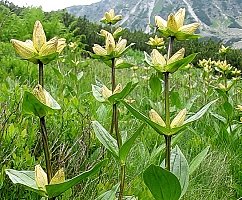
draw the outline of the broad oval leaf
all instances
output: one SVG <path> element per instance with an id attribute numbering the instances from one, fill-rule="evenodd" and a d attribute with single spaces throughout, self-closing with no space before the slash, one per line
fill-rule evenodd
<path id="1" fill-rule="evenodd" d="M 100 123 L 96 121 L 92 121 L 92 126 L 96 135 L 96 136 L 101 143 L 117 158 L 119 154 L 119 150 L 118 147 L 117 142 L 108 132 Z"/>
<path id="2" fill-rule="evenodd" d="M 126 85 L 121 92 L 114 94 L 108 98 L 109 102 L 114 103 L 124 99 L 125 97 L 131 93 L 136 86 L 137 86 L 138 82 L 134 83 L 132 82 L 127 83 Z"/>
<path id="3" fill-rule="evenodd" d="M 35 171 L 19 171 L 11 169 L 6 169 L 5 171 L 6 173 L 9 177 L 11 181 L 15 184 L 20 184 L 24 186 L 28 189 L 32 191 L 37 193 L 43 197 L 47 197 L 47 195 L 44 191 L 39 189 L 36 183 L 35 178 Z"/>
<path id="4" fill-rule="evenodd" d="M 152 165 L 150 165 L 144 172 L 143 176 L 145 184 L 149 189 L 156 200 L 177 200 L 180 198 L 181 192 L 181 187 L 179 181 L 176 176 L 172 173 L 158 166 Z"/>
<path id="5" fill-rule="evenodd" d="M 172 149 L 171 154 L 171 167 L 170 171 L 177 177 L 180 183 L 182 192 L 181 193 L 181 197 L 186 193 L 189 183 L 189 166 L 187 161 L 185 157 L 178 146 L 176 144 L 175 148 Z M 165 159 L 162 163 L 162 166 L 165 166 Z"/>

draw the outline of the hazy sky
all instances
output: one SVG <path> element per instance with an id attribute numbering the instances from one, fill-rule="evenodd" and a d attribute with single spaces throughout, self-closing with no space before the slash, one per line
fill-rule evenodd
<path id="1" fill-rule="evenodd" d="M 9 0 L 9 2 L 13 2 L 15 5 L 22 6 L 42 6 L 43 10 L 45 11 L 49 11 L 61 9 L 71 6 L 76 5 L 86 5 L 100 1 L 101 0 Z"/>

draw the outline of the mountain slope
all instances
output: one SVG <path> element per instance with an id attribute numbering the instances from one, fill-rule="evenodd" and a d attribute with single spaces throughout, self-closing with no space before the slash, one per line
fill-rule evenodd
<path id="1" fill-rule="evenodd" d="M 231 44 L 235 47 L 242 48 L 242 44 L 241 40 L 242 36 L 242 0 L 115 0 L 117 1 L 109 0 L 102 0 L 100 2 L 85 6 L 74 6 L 66 9 L 71 13 L 77 16 L 85 16 L 92 21 L 99 21 L 105 12 L 111 8 L 115 8 L 115 12 L 123 15 L 123 19 L 120 24 L 133 30 L 136 29 L 141 29 L 149 33 L 150 29 L 149 24 L 154 24 L 154 16 L 159 15 L 166 19 L 168 14 L 177 10 L 182 7 L 186 7 L 186 23 L 197 21 L 201 23 L 200 31 L 203 36 L 214 37 L 224 40 L 225 43 Z"/>

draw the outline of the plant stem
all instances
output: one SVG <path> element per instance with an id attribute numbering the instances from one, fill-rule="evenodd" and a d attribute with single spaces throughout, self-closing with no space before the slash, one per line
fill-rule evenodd
<path id="1" fill-rule="evenodd" d="M 170 128 L 170 113 L 169 96 L 169 72 L 164 72 L 164 83 L 165 87 L 164 91 L 165 99 L 165 117 L 166 127 L 169 128 Z M 166 169 L 170 171 L 170 165 L 171 147 L 171 136 L 169 136 L 165 135 L 166 147 L 166 152 L 165 163 Z M 169 43 L 167 57 L 167 61 L 171 56 L 173 47 L 174 37 L 170 37 Z"/>
<path id="2" fill-rule="evenodd" d="M 47 130 L 46 128 L 45 117 L 41 117 L 40 120 L 40 130 L 42 135 L 42 139 L 44 151 L 45 157 L 46 166 L 47 174 L 48 183 L 50 183 L 50 181 L 52 177 L 52 173 L 50 157 L 50 153 L 48 143 Z M 39 62 L 39 83 L 42 87 L 43 89 L 44 85 L 44 81 L 43 64 L 42 62 Z"/>
<path id="3" fill-rule="evenodd" d="M 112 122 L 111 127 L 111 134 L 113 133 L 113 129 L 115 130 L 116 138 L 119 150 L 121 148 L 122 144 L 122 139 L 120 133 L 118 129 L 118 112 L 117 103 L 114 103 L 113 106 Z M 124 189 L 125 181 L 125 163 L 120 163 L 120 178 L 119 176 L 120 182 L 120 188 L 118 200 L 122 200 L 123 198 Z M 115 66 L 115 58 L 114 58 L 110 61 L 112 61 L 112 71 L 111 75 L 112 89 L 112 93 L 113 93 L 116 87 Z"/>
<path id="4" fill-rule="evenodd" d="M 120 187 L 119 196 L 118 200 L 122 200 L 123 198 L 124 189 L 125 179 L 125 175 L 126 167 L 124 163 L 122 166 L 121 164 L 120 179 L 121 179 L 120 182 Z"/>

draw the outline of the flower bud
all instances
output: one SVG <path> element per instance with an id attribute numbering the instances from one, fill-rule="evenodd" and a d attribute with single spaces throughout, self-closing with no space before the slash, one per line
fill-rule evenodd
<path id="1" fill-rule="evenodd" d="M 185 120 L 186 115 L 187 113 L 187 111 L 188 110 L 184 109 L 180 111 L 177 115 L 172 121 L 170 125 L 171 128 L 174 128 L 182 126 Z"/>
<path id="2" fill-rule="evenodd" d="M 101 93 L 104 99 L 108 99 L 112 94 L 112 91 L 108 89 L 104 84 L 102 87 Z"/>
<path id="3" fill-rule="evenodd" d="M 64 169 L 62 168 L 58 170 L 52 179 L 51 178 L 50 184 L 56 184 L 63 183 L 65 180 L 65 176 Z"/>
<path id="4" fill-rule="evenodd" d="M 115 51 L 119 54 L 121 54 L 125 49 L 127 44 L 127 40 L 126 39 L 122 39 L 120 38 L 116 46 Z"/>
<path id="5" fill-rule="evenodd" d="M 149 112 L 149 116 L 151 120 L 152 121 L 157 124 L 158 124 L 163 127 L 166 127 L 166 125 L 164 121 L 154 109 L 151 109 Z"/>
<path id="6" fill-rule="evenodd" d="M 44 171 L 40 165 L 36 165 L 35 168 L 35 178 L 36 184 L 40 190 L 45 191 L 46 191 L 46 190 L 45 186 L 48 185 L 47 175 Z"/>

